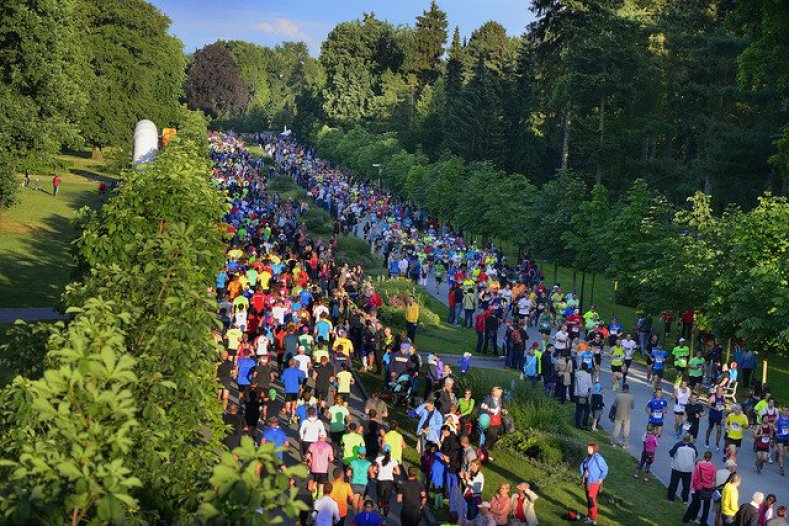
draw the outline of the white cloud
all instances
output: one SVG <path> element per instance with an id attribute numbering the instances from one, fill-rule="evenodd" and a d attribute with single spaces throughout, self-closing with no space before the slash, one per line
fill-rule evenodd
<path id="1" fill-rule="evenodd" d="M 313 39 L 303 30 L 299 23 L 293 20 L 285 18 L 277 18 L 270 22 L 261 22 L 253 24 L 254 28 L 266 34 L 274 36 L 283 37 L 289 39 L 295 39 L 309 41 Z"/>

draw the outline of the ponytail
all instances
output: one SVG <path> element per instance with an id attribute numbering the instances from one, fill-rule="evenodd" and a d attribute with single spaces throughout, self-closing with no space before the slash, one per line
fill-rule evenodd
<path id="1" fill-rule="evenodd" d="M 388 451 L 383 453 L 383 459 L 381 463 L 382 466 L 387 466 L 391 460 L 391 452 Z"/>

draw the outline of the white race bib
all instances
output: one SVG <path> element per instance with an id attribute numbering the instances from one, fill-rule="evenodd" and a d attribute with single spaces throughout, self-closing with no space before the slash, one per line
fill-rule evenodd
<path id="1" fill-rule="evenodd" d="M 766 444 L 770 442 L 770 437 L 768 436 L 762 436 L 761 438 L 761 442 L 764 444 Z"/>
<path id="2" fill-rule="evenodd" d="M 688 431 L 690 430 L 692 426 L 691 423 L 687 422 L 685 422 L 682 427 L 684 431 Z"/>
<path id="3" fill-rule="evenodd" d="M 739 423 L 733 422 L 730 425 L 732 431 L 736 432 L 740 431 L 741 426 L 740 425 Z"/>
<path id="4" fill-rule="evenodd" d="M 663 415 L 662 411 L 653 411 L 652 414 L 652 418 L 655 419 L 660 419 L 664 416 Z"/>

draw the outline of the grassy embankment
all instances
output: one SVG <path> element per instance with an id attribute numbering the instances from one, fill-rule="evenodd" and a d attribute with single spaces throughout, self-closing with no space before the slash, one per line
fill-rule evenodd
<path id="1" fill-rule="evenodd" d="M 30 188 L 21 188 L 19 204 L 4 212 L 0 221 L 0 308 L 35 307 L 54 306 L 71 276 L 72 264 L 70 246 L 76 234 L 72 222 L 76 211 L 85 206 L 98 207 L 100 203 L 98 192 L 99 183 L 103 181 L 109 185 L 117 176 L 110 167 L 110 162 L 90 159 L 90 151 L 86 150 L 58 156 L 63 168 L 44 174 L 31 174 Z M 58 197 L 52 195 L 52 175 L 55 171 L 59 174 L 62 180 Z M 40 180 L 41 190 L 34 190 L 36 177 Z M 20 185 L 24 176 L 19 174 Z"/>

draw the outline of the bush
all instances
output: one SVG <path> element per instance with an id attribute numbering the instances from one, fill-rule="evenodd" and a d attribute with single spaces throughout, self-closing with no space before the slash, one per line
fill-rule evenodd
<path id="1" fill-rule="evenodd" d="M 332 232 L 332 218 L 327 212 L 319 207 L 312 205 L 302 218 L 306 226 L 307 230 L 310 234 L 328 234 Z"/>
<path id="2" fill-rule="evenodd" d="M 420 307 L 419 323 L 422 328 L 437 328 L 441 326 L 441 317 L 429 308 L 426 294 L 414 286 L 412 281 L 402 278 L 395 278 L 378 281 L 375 285 L 376 290 L 383 300 L 383 305 L 379 312 L 379 317 L 386 323 L 399 327 L 405 327 L 405 303 L 408 296 L 413 296 Z"/>
<path id="3" fill-rule="evenodd" d="M 376 257 L 370 252 L 370 246 L 367 241 L 350 235 L 341 235 L 338 239 L 334 254 L 337 260 L 342 264 L 347 264 L 350 266 L 360 265 L 365 269 L 381 264 L 376 261 Z"/>
<path id="4" fill-rule="evenodd" d="M 523 431 L 519 430 L 504 436 L 500 442 L 501 446 L 512 450 L 530 459 L 536 459 L 549 464 L 557 464 L 563 462 L 563 455 L 556 438 L 548 433 L 541 431 L 532 429 L 528 429 Z"/>

